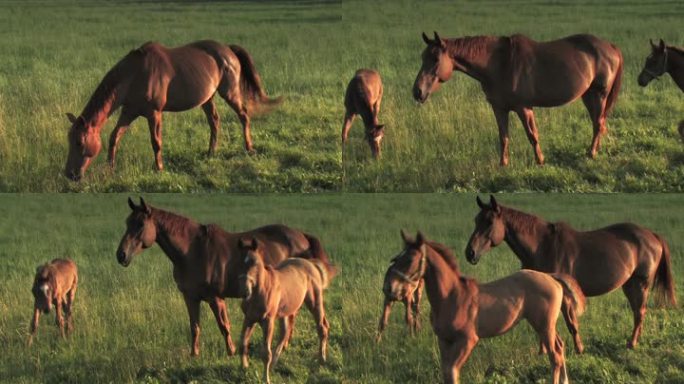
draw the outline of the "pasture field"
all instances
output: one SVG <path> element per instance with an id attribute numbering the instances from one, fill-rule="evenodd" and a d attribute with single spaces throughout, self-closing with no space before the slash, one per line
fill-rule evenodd
<path id="1" fill-rule="evenodd" d="M 134 259 L 128 269 L 119 266 L 114 255 L 129 211 L 124 194 L 53 195 L 0 194 L 0 343 L 4 348 L 0 361 L 0 383 L 66 382 L 207 383 L 215 382 L 258 383 L 261 377 L 261 331 L 254 332 L 250 370 L 242 371 L 237 357 L 227 358 L 218 330 L 206 305 L 202 309 L 201 356 L 189 358 L 189 333 L 186 309 L 171 276 L 171 263 L 156 245 Z M 502 245 L 483 257 L 476 267 L 467 264 L 462 254 L 478 210 L 473 194 L 369 194 L 285 195 L 153 194 L 143 196 L 150 204 L 196 218 L 202 222 L 217 222 L 229 230 L 240 230 L 278 221 L 316 234 L 342 271 L 327 291 L 326 307 L 331 325 L 329 364 L 321 366 L 315 361 L 317 341 L 313 322 L 305 311 L 300 314 L 294 339 L 275 369 L 274 383 L 433 383 L 440 381 L 437 342 L 429 327 L 427 299 L 422 303 L 422 329 L 415 338 L 406 336 L 401 307 L 396 305 L 380 346 L 373 341 L 382 304 L 381 282 L 390 259 L 403 248 L 398 229 L 423 230 L 428 236 L 453 248 L 464 273 L 486 282 L 516 271 L 520 266 L 513 253 Z M 581 319 L 581 330 L 587 351 L 579 357 L 566 347 L 570 379 L 576 383 L 681 383 L 684 379 L 684 310 L 649 308 L 640 345 L 634 352 L 624 348 L 633 321 L 625 298 L 619 290 L 602 297 L 589 299 L 588 311 Z M 669 242 L 680 302 L 684 279 L 683 200 L 679 194 L 582 194 L 499 194 L 500 203 L 536 213 L 550 220 L 564 220 L 583 230 L 619 221 L 634 221 L 661 233 Z M 482 340 L 465 366 L 462 379 L 464 383 L 542 383 L 548 379 L 548 360 L 536 354 L 538 344 L 530 327 L 521 323 L 513 332 L 495 339 Z M 32 307 L 31 284 L 36 265 L 56 257 L 72 257 L 79 265 L 80 285 L 74 305 L 75 332 L 67 342 L 60 341 L 52 319 L 43 317 L 31 350 L 25 344 Z M 238 299 L 228 300 L 234 338 L 238 337 L 242 318 Z M 571 343 L 562 321 L 557 324 L 562 336 Z"/>
<path id="2" fill-rule="evenodd" d="M 125 191 L 166 192 L 209 191 L 255 192 L 274 191 L 314 192 L 319 191 L 496 191 L 631 192 L 684 190 L 684 152 L 675 128 L 684 115 L 683 96 L 668 76 L 644 89 L 637 86 L 636 77 L 649 50 L 648 39 L 661 37 L 671 44 L 684 45 L 684 33 L 680 27 L 684 11 L 682 2 L 629 0 L 617 2 L 556 1 L 364 1 L 98 2 L 60 1 L 3 1 L 0 22 L 0 191 Z M 257 155 L 250 156 L 243 150 L 240 123 L 222 100 L 216 100 L 223 125 L 216 157 L 205 158 L 210 132 L 201 109 L 164 115 L 164 173 L 155 172 L 146 121 L 137 120 L 121 142 L 116 172 L 107 168 L 104 149 L 80 184 L 69 183 L 61 174 L 66 157 L 67 112 L 79 113 L 105 73 L 129 51 L 152 39 L 173 46 L 205 37 L 242 45 L 252 54 L 268 93 L 286 97 L 281 108 L 253 120 L 253 135 Z M 608 135 L 595 161 L 584 157 L 591 138 L 591 124 L 580 100 L 563 108 L 535 110 L 547 165 L 535 166 L 532 152 L 518 120 L 511 118 L 511 167 L 504 169 L 498 166 L 498 134 L 492 112 L 476 81 L 458 73 L 420 108 L 411 98 L 411 87 L 420 66 L 421 32 L 435 30 L 445 37 L 486 34 L 507 35 L 520 32 L 542 41 L 585 31 L 618 44 L 625 57 L 624 82 L 617 105 L 608 123 Z M 387 124 L 383 160 L 372 161 L 359 120 L 355 124 L 343 159 L 340 141 L 345 86 L 357 68 L 371 67 L 381 72 L 386 90 L 379 120 Z M 112 117 L 101 133 L 105 146 L 116 119 Z"/>

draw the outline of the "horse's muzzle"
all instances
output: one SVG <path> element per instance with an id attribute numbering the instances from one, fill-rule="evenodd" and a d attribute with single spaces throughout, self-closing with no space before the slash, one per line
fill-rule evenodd
<path id="1" fill-rule="evenodd" d="M 465 251 L 467 261 L 473 265 L 477 264 L 479 260 L 479 255 L 477 255 L 475 251 L 469 246 L 468 246 Z"/>
<path id="2" fill-rule="evenodd" d="M 117 259 L 117 260 L 122 266 L 126 267 L 130 264 L 130 260 L 127 258 L 126 253 L 122 250 L 118 250 L 116 255 Z"/>
<path id="3" fill-rule="evenodd" d="M 413 96 L 415 100 L 421 104 L 425 103 L 425 102 L 427 99 L 428 94 L 423 94 L 423 93 L 419 87 L 414 87 L 413 90 Z"/>

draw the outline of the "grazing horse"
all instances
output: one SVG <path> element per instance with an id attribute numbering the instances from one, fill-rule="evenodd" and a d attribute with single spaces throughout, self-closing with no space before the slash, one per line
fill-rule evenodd
<path id="1" fill-rule="evenodd" d="M 552 383 L 568 382 L 564 354 L 564 344 L 554 329 L 565 295 L 572 295 L 578 314 L 583 310 L 584 298 L 580 291 L 566 292 L 567 282 L 572 282 L 572 278 L 566 275 L 551 275 L 529 270 L 523 270 L 501 279 L 481 285 L 474 280 L 461 275 L 453 253 L 444 245 L 429 241 L 419 231 L 414 241 L 401 231 L 405 249 L 396 257 L 392 267 L 415 283 L 424 278 L 428 300 L 431 306 L 431 323 L 439 344 L 442 374 L 445 383 L 458 383 L 461 369 L 480 338 L 496 337 L 507 332 L 523 319 L 527 320 L 539 337 L 547 352 L 552 370 Z"/>
<path id="2" fill-rule="evenodd" d="M 66 321 L 66 332 L 69 333 L 73 330 L 72 308 L 78 283 L 78 274 L 76 264 L 71 260 L 58 258 L 37 268 L 32 289 L 34 300 L 34 312 L 32 320 L 30 324 L 30 332 L 27 344 L 31 346 L 34 337 L 36 333 L 41 312 L 49 313 L 53 305 L 56 310 L 56 323 L 58 326 L 62 337 L 66 338 L 65 327 L 65 319 Z"/>
<path id="3" fill-rule="evenodd" d="M 298 258 L 287 259 L 275 266 L 265 265 L 266 255 L 260 241 L 255 238 L 241 237 L 237 245 L 243 253 L 247 271 L 241 280 L 242 290 L 245 294 L 241 307 L 245 316 L 242 332 L 242 367 L 247 368 L 249 364 L 248 359 L 249 340 L 257 323 L 261 326 L 264 336 L 264 381 L 270 384 L 270 370 L 276 363 L 283 350 L 288 346 L 293 334 L 293 328 L 296 315 L 304 303 L 315 319 L 320 342 L 319 355 L 320 361 L 325 363 L 329 325 L 325 314 L 323 292 L 337 273 L 337 269 L 326 261 L 313 259 L 309 260 Z M 273 357 L 271 346 L 274 330 L 275 319 L 280 319 L 281 337 Z"/>
<path id="4" fill-rule="evenodd" d="M 666 45 L 661 38 L 657 46 L 650 39 L 651 50 L 651 54 L 646 58 L 644 67 L 638 77 L 638 84 L 643 87 L 647 86 L 653 79 L 659 79 L 663 74 L 668 73 L 682 91 L 684 91 L 684 49 L 673 46 Z M 678 132 L 684 142 L 684 120 L 679 123 Z"/>
<path id="5" fill-rule="evenodd" d="M 108 159 L 110 166 L 114 167 L 118 143 L 129 126 L 137 117 L 142 116 L 147 119 L 157 169 L 162 171 L 162 111 L 178 112 L 201 106 L 211 129 L 208 155 L 215 153 L 219 134 L 219 117 L 212 98 L 215 93 L 225 100 L 238 115 L 243 127 L 245 146 L 248 152 L 253 151 L 250 129 L 250 113 L 259 105 L 268 106 L 278 103 L 281 99 L 269 99 L 265 93 L 251 56 L 242 47 L 235 45 L 228 46 L 207 40 L 194 42 L 181 47 L 169 48 L 154 42 L 149 42 L 132 51 L 117 63 L 105 76 L 78 117 L 70 113 L 66 115 L 72 124 L 68 134 L 69 150 L 65 168 L 65 176 L 76 181 L 81 179 L 93 158 L 97 156 L 101 148 L 100 131 L 109 116 L 121 107 L 121 114 L 110 137 Z"/>
<path id="6" fill-rule="evenodd" d="M 328 257 L 317 238 L 313 236 L 283 225 L 269 225 L 240 233 L 228 233 L 215 224 L 202 225 L 188 218 L 147 205 L 141 197 L 138 207 L 129 198 L 128 203 L 132 212 L 126 220 L 126 229 L 116 253 L 117 260 L 125 268 L 131 263 L 133 256 L 152 246 L 156 242 L 173 263 L 173 277 L 184 298 L 189 315 L 192 339 L 191 346 L 191 356 L 199 355 L 200 316 L 200 301 L 208 302 L 224 339 L 228 355 L 234 355 L 235 349 L 230 334 L 230 325 L 227 308 L 223 299 L 229 297 L 240 297 L 238 277 L 246 272 L 247 268 L 238 246 L 238 240 L 245 235 L 258 239 L 264 250 L 264 262 L 268 265 L 275 265 L 289 257 L 300 257 L 327 261 Z"/>
<path id="7" fill-rule="evenodd" d="M 348 133 L 352 125 L 354 119 L 357 114 L 361 116 L 365 126 L 365 134 L 372 153 L 375 158 L 379 157 L 381 153 L 381 143 L 384 136 L 384 124 L 378 124 L 378 118 L 383 92 L 383 88 L 380 76 L 377 71 L 368 69 L 358 69 L 349 83 L 347 87 L 344 101 L 345 109 L 345 114 L 342 135 L 343 150 L 348 137 Z"/>
<path id="8" fill-rule="evenodd" d="M 441 83 L 448 81 L 454 70 L 461 71 L 480 82 L 488 102 L 492 106 L 499 130 L 501 156 L 500 164 L 505 166 L 509 164 L 508 151 L 509 146 L 508 123 L 508 111 L 514 111 L 520 119 L 535 153 L 537 164 L 544 164 L 544 158 L 540 147 L 533 107 L 556 107 L 570 102 L 581 96 L 592 120 L 594 133 L 592 144 L 588 153 L 593 159 L 596 155 L 602 135 L 606 132 L 605 120 L 616 102 L 621 83 L 623 64 L 622 54 L 616 46 L 591 35 L 575 35 L 548 42 L 536 42 L 523 35 L 503 36 L 483 36 L 441 39 L 436 32 L 432 41 L 423 32 L 422 36 L 427 46 L 422 55 L 422 66 L 414 83 L 413 94 L 417 102 L 424 103 L 430 94 L 439 89 Z"/>
<path id="9" fill-rule="evenodd" d="M 636 347 L 641 331 L 650 287 L 659 288 L 662 299 L 667 299 L 672 305 L 676 304 L 675 289 L 672 273 L 669 247 L 662 237 L 650 230 L 631 223 L 620 223 L 592 231 L 580 232 L 562 222 L 551 223 L 533 215 L 502 206 L 491 196 L 488 205 L 477 199 L 480 210 L 475 219 L 475 227 L 465 250 L 467 260 L 472 264 L 476 264 L 483 253 L 505 241 L 521 262 L 521 267 L 549 273 L 565 273 L 575 278 L 586 296 L 600 296 L 621 287 L 630 304 L 634 318 L 633 332 L 627 344 L 628 349 Z"/>
<path id="10" fill-rule="evenodd" d="M 385 297 L 382 314 L 380 318 L 376 342 L 381 341 L 381 336 L 388 322 L 392 304 L 397 301 L 402 301 L 405 307 L 405 320 L 411 333 L 414 334 L 420 329 L 420 302 L 422 298 L 424 283 L 422 279 L 417 282 L 415 282 L 392 267 L 397 260 L 393 258 L 386 272 L 383 285 L 383 292 Z"/>

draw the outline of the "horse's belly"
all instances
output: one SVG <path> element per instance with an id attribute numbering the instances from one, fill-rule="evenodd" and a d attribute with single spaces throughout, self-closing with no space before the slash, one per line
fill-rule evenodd
<path id="1" fill-rule="evenodd" d="M 188 85 L 182 80 L 172 80 L 169 85 L 167 95 L 166 103 L 164 107 L 164 111 L 176 112 L 189 110 L 197 107 L 205 103 L 212 98 L 219 83 L 210 82 L 203 84 Z"/>

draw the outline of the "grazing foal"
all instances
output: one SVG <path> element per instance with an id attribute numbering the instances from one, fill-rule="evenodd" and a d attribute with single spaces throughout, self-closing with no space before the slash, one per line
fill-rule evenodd
<path id="1" fill-rule="evenodd" d="M 270 384 L 270 367 L 275 365 L 282 351 L 287 347 L 292 336 L 295 318 L 302 304 L 306 305 L 316 321 L 320 342 L 319 356 L 323 363 L 326 359 L 326 354 L 329 324 L 326 318 L 323 301 L 323 291 L 337 272 L 335 267 L 322 260 L 295 258 L 287 259 L 275 267 L 267 266 L 264 261 L 263 248 L 256 238 L 241 238 L 238 245 L 245 255 L 244 262 L 247 266 L 247 271 L 240 281 L 245 298 L 242 303 L 242 309 L 245 316 L 242 333 L 242 366 L 248 368 L 248 356 L 249 340 L 256 324 L 260 323 L 264 336 L 264 380 Z M 280 319 L 281 338 L 272 357 L 271 346 L 276 318 Z"/>
<path id="2" fill-rule="evenodd" d="M 343 149 L 348 137 L 348 133 L 356 115 L 360 115 L 364 123 L 366 138 L 374 157 L 377 158 L 381 155 L 381 143 L 384 136 L 384 124 L 378 124 L 378 115 L 383 93 L 383 88 L 380 76 L 378 72 L 370 69 L 358 69 L 348 85 L 345 96 L 345 115 L 342 136 Z"/>
<path id="3" fill-rule="evenodd" d="M 59 327 L 62 337 L 66 338 L 65 329 L 65 319 L 66 321 L 66 330 L 69 334 L 73 329 L 72 308 L 73 302 L 77 288 L 78 279 L 76 263 L 68 259 L 55 259 L 48 263 L 42 265 L 37 268 L 32 290 L 34 298 L 34 312 L 30 327 L 30 334 L 28 340 L 28 346 L 31 346 L 34 337 L 36 333 L 40 315 L 40 312 L 49 313 L 52 306 L 54 305 L 56 309 L 56 323 Z"/>

